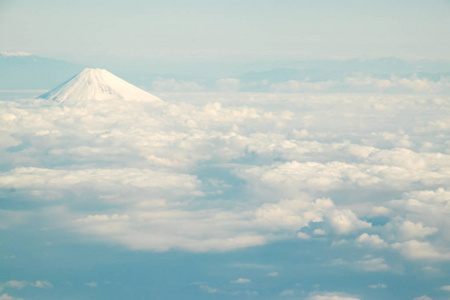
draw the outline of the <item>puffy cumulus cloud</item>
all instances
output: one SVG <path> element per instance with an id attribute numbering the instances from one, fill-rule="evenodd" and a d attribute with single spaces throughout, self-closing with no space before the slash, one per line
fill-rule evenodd
<path id="1" fill-rule="evenodd" d="M 116 169 L 94 169 L 72 170 L 34 168 L 30 168 L 17 168 L 0 175 L 0 188 L 9 189 L 22 189 L 30 191 L 43 191 L 47 195 L 51 190 L 62 191 L 69 191 L 78 192 L 81 190 L 95 190 L 99 193 L 104 193 L 119 192 L 125 189 L 141 189 L 151 191 L 153 195 L 160 194 L 167 196 L 170 191 L 183 195 L 196 194 L 201 194 L 198 190 L 200 183 L 195 176 L 165 172 L 159 172 L 146 169 L 139 169 L 135 168 L 131 169 L 124 168 Z"/>
<path id="2" fill-rule="evenodd" d="M 438 166 L 438 160 L 436 159 L 433 165 L 433 169 L 422 167 L 418 168 L 414 165 L 395 166 L 398 162 L 391 165 L 385 162 L 380 162 L 377 158 L 377 163 L 369 164 L 359 164 L 334 161 L 326 163 L 312 162 L 304 162 L 293 161 L 282 163 L 277 163 L 270 166 L 265 166 L 247 167 L 244 169 L 238 169 L 238 175 L 257 186 L 264 186 L 276 191 L 285 195 L 291 195 L 297 191 L 306 190 L 323 192 L 340 189 L 348 189 L 357 186 L 361 188 L 387 188 L 397 190 L 403 190 L 410 187 L 414 183 L 419 183 L 425 186 L 434 186 L 438 184 L 444 184 L 450 179 L 450 175 L 446 171 L 449 167 L 444 160 L 444 165 Z"/>
<path id="3" fill-rule="evenodd" d="M 144 210 L 138 209 L 131 211 L 127 211 L 125 215 L 88 215 L 71 222 L 67 225 L 75 231 L 81 233 L 94 236 L 98 239 L 121 244 L 136 250 L 145 250 L 164 251 L 174 248 L 197 252 L 214 251 L 224 251 L 266 244 L 269 240 L 264 233 L 258 232 L 257 227 L 243 214 L 229 212 L 217 210 L 199 210 L 195 211 L 181 210 Z"/>
<path id="4" fill-rule="evenodd" d="M 401 243 L 398 242 L 391 245 L 394 249 L 399 251 L 402 255 L 409 259 L 416 260 L 423 260 L 421 259 L 430 260 L 450 260 L 450 253 L 446 252 L 447 253 L 442 253 L 438 251 L 428 242 L 420 242 L 416 240 L 411 240 Z"/>
<path id="5" fill-rule="evenodd" d="M 328 219 L 331 226 L 332 230 L 339 234 L 346 234 L 358 230 L 371 227 L 371 223 L 366 222 L 359 219 L 356 216 L 350 209 L 346 209 L 344 210 L 334 210 L 328 215 Z"/>
<path id="6" fill-rule="evenodd" d="M 199 93 L 166 93 L 167 103 L 153 104 L 114 101 L 85 103 L 81 105 L 65 106 L 38 100 L 0 101 L 0 156 L 3 162 L 0 171 L 0 195 L 10 201 L 33 200 L 33 205 L 42 206 L 43 223 L 91 237 L 96 241 L 119 244 L 132 249 L 163 251 L 176 248 L 191 251 L 224 251 L 266 244 L 284 238 L 300 239 L 320 239 L 332 244 L 338 234 L 348 235 L 347 247 L 358 247 L 357 251 L 372 253 L 391 244 L 390 250 L 408 254 L 413 242 L 422 243 L 422 252 L 432 249 L 441 256 L 448 252 L 450 237 L 446 230 L 449 208 L 450 157 L 447 151 L 448 132 L 445 127 L 449 105 L 446 97 L 404 95 L 310 94 Z M 37 216 L 35 212 L 4 207 L 0 212 L 0 228 L 11 230 Z M 357 262 L 360 269 L 385 269 L 386 261 L 372 258 Z M 317 90 L 331 88 L 335 83 L 299 85 L 292 81 L 287 88 Z M 362 81 L 345 84 L 390 88 L 387 82 Z M 185 83 L 168 81 L 160 85 L 161 89 L 190 89 L 176 86 Z M 235 89 L 238 82 L 227 79 L 221 83 Z"/>
<path id="7" fill-rule="evenodd" d="M 311 222 L 318 222 L 322 221 L 324 212 L 335 206 L 331 200 L 332 199 L 316 199 L 315 201 L 293 200 L 283 200 L 276 204 L 264 204 L 255 212 L 256 218 L 256 222 L 260 223 L 263 226 L 273 229 L 283 229 L 298 230 L 303 227 L 307 226 Z"/>
<path id="8" fill-rule="evenodd" d="M 421 223 L 415 223 L 408 220 L 405 221 L 399 225 L 398 229 L 400 237 L 406 240 L 408 240 L 416 238 L 423 238 L 426 236 L 431 235 L 437 232 L 438 230 L 437 228 L 431 227 L 426 227 Z"/>
<path id="9" fill-rule="evenodd" d="M 67 216 L 63 220 L 73 220 L 63 224 L 76 232 L 94 236 L 96 240 L 102 240 L 121 244 L 131 249 L 162 251 L 174 248 L 196 252 L 215 251 L 219 252 L 248 247 L 262 245 L 285 236 L 292 236 L 296 234 L 298 238 L 305 239 L 311 238 L 308 234 L 297 231 L 313 222 L 320 222 L 328 211 L 335 209 L 333 202 L 329 199 L 317 199 L 315 200 L 283 200 L 271 204 L 265 203 L 254 209 L 235 211 L 219 209 L 202 209 L 190 210 L 188 206 L 177 203 L 175 208 L 166 202 L 148 203 L 137 202 L 134 206 L 128 205 L 128 209 L 122 210 L 122 214 L 114 214 L 78 215 L 78 218 L 66 212 Z M 349 219 L 350 226 L 362 226 L 354 219 Z M 65 213 L 60 211 L 53 212 L 60 215 Z M 343 213 L 354 216 L 348 212 Z"/>
<path id="10" fill-rule="evenodd" d="M 357 296 L 353 296 L 345 293 L 339 292 L 330 292 L 317 291 L 310 293 L 307 298 L 307 300 L 360 300 L 361 298 Z"/>
<path id="11" fill-rule="evenodd" d="M 364 245 L 375 248 L 384 248 L 388 247 L 388 244 L 382 239 L 377 235 L 371 235 L 366 233 L 362 233 L 356 240 L 356 242 L 360 245 Z"/>

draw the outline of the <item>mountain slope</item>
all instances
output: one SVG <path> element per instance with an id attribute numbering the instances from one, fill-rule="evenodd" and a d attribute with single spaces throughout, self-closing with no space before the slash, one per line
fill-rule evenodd
<path id="1" fill-rule="evenodd" d="M 119 99 L 127 101 L 158 102 L 163 102 L 159 98 L 123 80 L 104 69 L 95 69 L 87 68 L 78 74 L 54 89 L 38 97 L 62 103 L 71 104 L 80 103 L 88 101 L 103 101 Z"/>

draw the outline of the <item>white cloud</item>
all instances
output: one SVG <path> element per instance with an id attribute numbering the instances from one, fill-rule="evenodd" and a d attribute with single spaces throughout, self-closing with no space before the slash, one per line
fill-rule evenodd
<path id="1" fill-rule="evenodd" d="M 4 289 L 11 289 L 9 288 L 16 289 L 22 289 L 26 287 L 43 288 L 52 288 L 53 286 L 50 282 L 43 280 L 37 280 L 36 282 L 32 282 L 13 280 L 11 280 L 4 283 L 0 283 L 0 291 Z"/>
<path id="2" fill-rule="evenodd" d="M 374 272 L 387 271 L 391 268 L 387 265 L 384 258 L 367 258 L 365 259 L 354 262 L 355 266 L 355 268 L 363 270 L 369 272 Z"/>
<path id="3" fill-rule="evenodd" d="M 294 291 L 292 290 L 283 290 L 280 294 L 280 296 L 292 296 L 294 295 Z"/>
<path id="4" fill-rule="evenodd" d="M 313 232 L 314 235 L 326 235 L 326 231 L 322 229 L 315 229 Z"/>
<path id="5" fill-rule="evenodd" d="M 450 253 L 441 253 L 435 250 L 433 246 L 428 242 L 420 242 L 416 240 L 411 240 L 401 243 L 398 242 L 391 245 L 393 248 L 398 250 L 403 255 L 407 258 L 415 260 L 421 259 L 440 260 L 450 260 Z"/>
<path id="6" fill-rule="evenodd" d="M 332 260 L 330 263 L 331 266 L 341 266 L 350 268 L 355 270 L 369 272 L 380 272 L 389 271 L 390 269 L 389 265 L 386 262 L 384 258 L 380 257 L 373 257 L 369 255 L 360 260 L 354 260 L 348 261 L 341 258 Z"/>
<path id="7" fill-rule="evenodd" d="M 338 210 L 332 211 L 328 217 L 331 226 L 334 231 L 339 234 L 346 234 L 358 230 L 371 227 L 370 223 L 360 220 L 356 216 L 351 210 L 346 209 L 344 210 Z"/>
<path id="8" fill-rule="evenodd" d="M 39 281 L 39 280 L 34 283 L 30 283 L 31 286 L 38 288 L 50 288 L 54 286 L 49 282 L 47 281 Z"/>
<path id="9" fill-rule="evenodd" d="M 359 300 L 362 298 L 355 296 L 349 295 L 345 293 L 337 292 L 326 292 L 316 291 L 309 294 L 307 300 Z"/>
<path id="10" fill-rule="evenodd" d="M 309 239 L 312 237 L 306 233 L 302 232 L 299 232 L 298 231 L 297 236 L 299 239 L 305 239 L 303 240 Z"/>
<path id="11" fill-rule="evenodd" d="M 7 282 L 3 284 L 2 283 L 2 287 L 6 288 L 10 288 L 21 289 L 28 285 L 29 285 L 29 283 L 25 281 L 23 281 L 11 280 Z"/>
<path id="12" fill-rule="evenodd" d="M 423 295 L 419 297 L 416 297 L 412 300 L 432 300 L 432 298 L 431 298 L 426 295 Z"/>
<path id="13" fill-rule="evenodd" d="M 85 285 L 89 287 L 94 288 L 98 287 L 98 283 L 93 281 L 91 282 L 85 283 Z"/>
<path id="14" fill-rule="evenodd" d="M 35 220 L 91 237 L 95 241 L 119 244 L 131 249 L 161 251 L 176 249 L 199 252 L 224 251 L 267 244 L 278 239 L 308 238 L 327 231 L 322 240 L 331 241 L 335 234 L 355 234 L 356 242 L 345 246 L 367 245 L 366 251 L 385 246 L 385 240 L 395 245 L 398 251 L 407 253 L 407 238 L 419 239 L 444 257 L 450 245 L 450 238 L 444 226 L 449 202 L 447 187 L 450 177 L 450 156 L 445 150 L 446 130 L 434 121 L 446 121 L 447 101 L 424 100 L 422 96 L 378 95 L 324 95 L 228 94 L 196 93 L 189 98 L 186 94 L 174 93 L 168 102 L 158 107 L 135 103 L 110 102 L 106 103 L 88 103 L 84 106 L 67 107 L 36 101 L 0 102 L 2 112 L 0 126 L 0 155 L 12 166 L 0 172 L 0 192 L 2 196 L 20 195 L 22 201 L 31 201 L 40 206 L 43 200 L 50 200 L 39 214 L 26 211 L 0 210 L 0 227 L 10 230 L 16 226 Z M 372 227 L 370 222 L 362 217 L 390 217 L 389 225 Z M 83 203 L 102 203 L 103 211 L 93 210 Z M 364 80 L 351 84 L 374 85 L 380 84 Z M 359 231 L 369 228 L 378 234 L 363 234 Z M 425 143 L 431 144 L 426 151 L 420 150 Z M 318 87 L 310 84 L 302 87 L 314 89 Z M 219 173 L 227 173 L 225 180 Z M 314 222 L 322 223 L 308 228 Z M 409 116 L 414 116 L 414 125 Z"/>
<path id="15" fill-rule="evenodd" d="M 238 278 L 237 280 L 231 281 L 232 283 L 241 284 L 250 283 L 251 281 L 250 279 L 244 278 Z"/>
<path id="16" fill-rule="evenodd" d="M 374 289 L 386 289 L 387 287 L 387 285 L 385 284 L 377 283 L 379 284 L 369 285 L 369 288 Z"/>
<path id="17" fill-rule="evenodd" d="M 0 295 L 0 300 L 24 300 L 24 298 L 18 298 L 11 296 L 9 296 L 9 295 L 5 293 L 5 294 Z"/>
<path id="18" fill-rule="evenodd" d="M 366 233 L 362 233 L 355 241 L 361 245 L 366 245 L 370 247 L 377 248 L 384 248 L 388 246 L 388 244 L 382 239 L 377 235 L 370 235 Z"/>
<path id="19" fill-rule="evenodd" d="M 393 76 L 389 79 L 379 79 L 369 76 L 364 77 L 349 77 L 342 80 L 333 80 L 313 82 L 297 80 L 290 80 L 285 82 L 269 84 L 272 92 L 311 92 L 342 91 L 342 90 L 350 92 L 406 92 L 427 93 L 431 92 L 440 93 L 450 90 L 450 83 L 447 78 L 443 78 L 439 81 L 432 81 L 425 78 L 412 77 L 410 78 L 401 78 Z"/>
<path id="20" fill-rule="evenodd" d="M 405 220 L 399 227 L 399 233 L 402 239 L 408 240 L 416 238 L 423 238 L 426 236 L 431 235 L 437 232 L 439 230 L 436 228 L 430 227 L 426 227 L 421 223 L 415 223 L 408 220 Z"/>
<path id="21" fill-rule="evenodd" d="M 199 287 L 202 291 L 212 294 L 218 293 L 219 291 L 218 289 L 211 287 L 205 284 L 199 284 Z"/>
<path id="22" fill-rule="evenodd" d="M 450 285 L 446 285 L 448 286 L 442 286 L 441 289 L 442 290 L 450 292 Z"/>

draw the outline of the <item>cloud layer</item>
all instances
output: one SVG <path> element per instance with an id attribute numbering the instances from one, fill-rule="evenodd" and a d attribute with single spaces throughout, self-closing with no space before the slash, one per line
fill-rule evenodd
<path id="1" fill-rule="evenodd" d="M 162 252 L 175 249 L 192 252 L 224 252 L 289 240 L 301 243 L 325 242 L 330 252 L 357 251 L 355 256 L 334 256 L 326 266 L 361 272 L 397 272 L 402 268 L 392 260 L 397 256 L 401 262 L 431 264 L 450 261 L 450 203 L 450 164 L 448 115 L 450 108 L 446 97 L 356 95 L 337 94 L 333 95 L 233 94 L 194 93 L 190 94 L 166 94 L 166 103 L 157 106 L 143 103 L 93 102 L 82 105 L 64 106 L 39 100 L 0 101 L 0 149 L 1 153 L 0 194 L 8 202 L 0 211 L 0 228 L 9 231 L 25 226 L 57 229 L 92 242 L 118 245 L 126 249 Z M 341 293 L 316 292 L 309 294 L 308 299 L 361 299 Z M 237 82 L 228 79 L 221 82 L 222 88 L 232 90 L 239 86 Z M 199 288 L 209 293 L 217 293 L 220 289 L 203 284 Z M 243 284 L 251 283 L 250 279 L 239 277 L 228 281 Z M 13 203 L 29 203 L 34 209 L 21 208 Z M 294 291 L 288 288 L 278 292 L 290 297 Z M 372 290 L 386 289 L 384 285 L 372 285 Z M 15 284 L 33 285 L 19 281 Z"/>

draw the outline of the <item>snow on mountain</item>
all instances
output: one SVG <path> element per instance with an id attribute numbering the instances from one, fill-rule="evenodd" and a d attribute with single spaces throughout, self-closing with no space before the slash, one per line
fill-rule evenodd
<path id="1" fill-rule="evenodd" d="M 38 97 L 41 98 L 59 102 L 59 103 L 72 104 L 81 103 L 93 100 L 100 101 L 115 100 L 119 99 L 129 101 L 154 102 L 162 102 L 162 100 L 155 96 L 123 80 L 104 69 L 99 69 L 87 68 L 75 76 L 54 89 Z"/>

